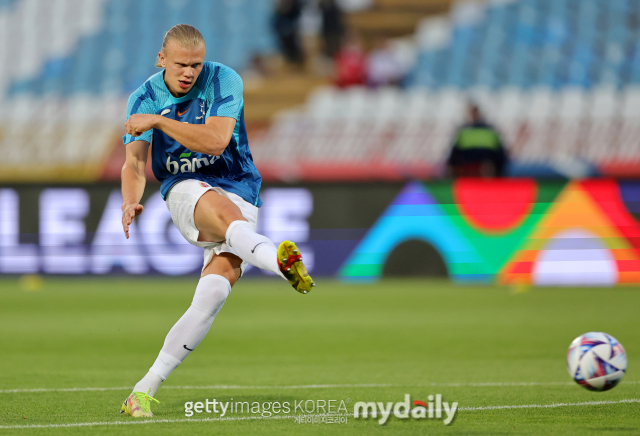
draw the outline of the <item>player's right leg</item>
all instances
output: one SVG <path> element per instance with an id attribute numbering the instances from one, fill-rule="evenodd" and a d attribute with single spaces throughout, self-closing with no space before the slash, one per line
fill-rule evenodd
<path id="1" fill-rule="evenodd" d="M 296 245 L 289 241 L 282 242 L 277 250 L 271 240 L 255 231 L 255 226 L 248 222 L 243 215 L 239 207 L 230 198 L 215 191 L 209 191 L 201 196 L 195 208 L 194 217 L 196 226 L 199 230 L 198 241 L 224 241 L 243 260 L 257 267 L 277 274 L 286 279 L 298 292 L 307 293 L 315 285 L 302 261 L 302 257 Z"/>

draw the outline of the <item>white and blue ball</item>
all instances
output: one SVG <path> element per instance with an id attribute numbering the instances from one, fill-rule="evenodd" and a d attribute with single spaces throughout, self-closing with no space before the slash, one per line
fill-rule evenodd
<path id="1" fill-rule="evenodd" d="M 620 382 L 624 375 L 627 367 L 627 356 L 623 346 L 613 337 L 603 332 L 590 332 L 577 337 L 571 344 L 567 353 L 567 365 L 569 373 L 576 382 L 587 389 L 597 391 L 605 391 L 613 388 Z"/>

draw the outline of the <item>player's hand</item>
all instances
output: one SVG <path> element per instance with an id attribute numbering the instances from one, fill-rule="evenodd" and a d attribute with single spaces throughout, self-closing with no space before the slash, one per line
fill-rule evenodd
<path id="1" fill-rule="evenodd" d="M 134 137 L 138 137 L 143 133 L 153 128 L 157 117 L 157 115 L 145 114 L 132 114 L 125 124 L 126 131 Z"/>
<path id="2" fill-rule="evenodd" d="M 143 210 L 143 205 L 136 203 L 134 204 L 122 205 L 123 214 L 122 219 L 123 228 L 125 235 L 128 240 L 129 237 L 129 227 L 135 217 L 141 214 Z"/>

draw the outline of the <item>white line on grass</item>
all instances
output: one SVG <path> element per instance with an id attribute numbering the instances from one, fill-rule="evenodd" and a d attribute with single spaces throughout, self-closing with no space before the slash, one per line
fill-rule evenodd
<path id="1" fill-rule="evenodd" d="M 500 387 L 537 386 L 560 385 L 573 385 L 576 383 L 570 382 L 481 382 L 477 383 L 441 383 L 409 384 L 393 384 L 389 383 L 381 384 L 322 384 L 300 385 L 262 386 L 238 385 L 183 386 L 163 386 L 163 390 L 169 389 L 182 390 L 266 390 L 271 389 L 275 390 L 298 389 L 348 388 L 368 388 L 391 387 Z M 127 387 L 97 387 L 75 388 L 42 388 L 20 389 L 12 389 L 0 390 L 0 394 L 7 393 L 61 392 L 105 391 L 126 391 L 131 389 L 131 385 Z M 623 384 L 637 384 L 640 382 L 631 380 L 633 381 L 624 381 Z"/>
<path id="2" fill-rule="evenodd" d="M 401 387 L 404 385 L 394 384 L 314 384 L 312 385 L 298 385 L 276 386 L 261 386 L 239 385 L 221 385 L 199 386 L 163 386 L 163 390 L 169 389 L 182 390 L 240 390 L 244 389 L 253 390 L 259 390 L 272 389 L 276 390 L 291 389 L 308 389 L 331 388 L 347 388 L 352 387 L 356 388 L 377 387 Z M 131 390 L 131 386 L 126 387 L 86 388 L 46 388 L 16 389 L 0 390 L 0 393 L 22 393 L 45 392 L 63 392 L 102 391 Z"/>
<path id="3" fill-rule="evenodd" d="M 403 386 L 396 384 L 313 384 L 309 385 L 292 385 L 270 386 L 253 386 L 231 385 L 194 386 L 167 386 L 162 388 L 173 389 L 189 389 L 226 390 L 249 389 L 274 389 L 278 390 L 287 389 L 311 389 L 334 388 L 344 388 L 355 387 L 359 388 L 374 387 L 390 387 Z"/>
<path id="4" fill-rule="evenodd" d="M 0 429 L 45 428 L 76 427 L 105 426 L 132 425 L 167 423 L 196 422 L 231 421 L 260 420 L 271 420 L 294 419 L 299 416 L 310 417 L 316 417 L 329 416 L 326 414 L 308 414 L 306 415 L 282 415 L 266 417 L 261 416 L 239 417 L 205 418 L 157 419 L 138 421 L 117 421 L 78 423 L 56 424 L 10 425 L 0 426 Z M 475 411 L 505 409 L 542 408 L 551 408 L 602 405 L 630 403 L 640 403 L 640 399 L 625 399 L 616 401 L 597 401 L 587 402 L 542 404 L 520 405 L 487 406 L 481 407 L 462 407 L 458 410 L 467 411 Z M 332 414 L 331 416 L 348 417 L 353 417 L 353 414 Z"/>
<path id="5" fill-rule="evenodd" d="M 83 388 L 43 388 L 21 389 L 14 389 L 0 390 L 0 393 L 22 393 L 45 392 L 62 392 L 101 391 L 107 391 L 126 390 L 131 389 L 130 385 L 129 387 L 113 387 L 101 388 L 99 387 L 95 388 L 91 387 Z"/>
<path id="6" fill-rule="evenodd" d="M 421 387 L 431 386 L 438 387 L 502 387 L 535 386 L 562 385 L 574 385 L 576 382 L 473 382 L 469 383 L 433 383 L 421 384 L 415 385 Z M 636 381 L 625 382 L 628 383 L 636 383 Z"/>
<path id="7" fill-rule="evenodd" d="M 608 404 L 635 403 L 640 403 L 640 399 L 622 399 L 624 400 L 613 401 L 595 401 L 587 402 L 565 403 L 540 404 L 520 405 L 487 406 L 477 407 L 460 407 L 459 410 L 470 411 L 495 410 L 502 409 L 514 409 L 537 408 L 551 408 L 575 406 L 605 405 Z"/>

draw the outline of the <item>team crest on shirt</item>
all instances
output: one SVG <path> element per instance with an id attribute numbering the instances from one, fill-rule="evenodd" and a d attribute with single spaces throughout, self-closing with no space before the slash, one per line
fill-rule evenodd
<path id="1" fill-rule="evenodd" d="M 200 105 L 200 110 L 202 115 L 196 117 L 196 120 L 201 119 L 202 119 L 205 114 L 204 105 L 205 107 L 205 102 L 201 102 Z"/>

